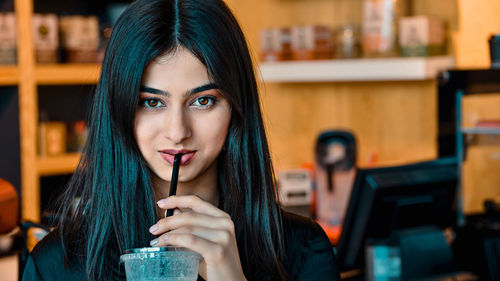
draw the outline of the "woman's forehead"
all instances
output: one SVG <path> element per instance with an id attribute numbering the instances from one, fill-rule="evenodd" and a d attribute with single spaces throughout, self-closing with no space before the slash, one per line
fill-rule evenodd
<path id="1" fill-rule="evenodd" d="M 206 84 L 212 83 L 205 65 L 198 60 L 191 52 L 184 50 L 177 50 L 177 51 L 160 56 L 147 66 L 144 71 L 142 79 L 142 84 L 148 86 L 160 89 L 165 90 L 165 87 L 187 87 L 194 88 Z"/>

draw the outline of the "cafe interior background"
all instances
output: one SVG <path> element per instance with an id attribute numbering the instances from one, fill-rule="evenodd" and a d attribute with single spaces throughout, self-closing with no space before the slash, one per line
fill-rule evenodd
<path id="1" fill-rule="evenodd" d="M 457 269 L 483 280 L 500 280 L 499 204 L 500 196 L 500 73 L 495 70 L 495 58 L 500 60 L 500 47 L 495 34 L 500 32 L 500 0 L 226 0 L 240 23 L 249 43 L 259 81 L 263 113 L 284 207 L 292 211 L 316 218 L 327 232 L 334 248 L 342 241 L 342 225 L 350 204 L 355 204 L 350 195 L 357 182 L 362 182 L 360 170 L 388 167 L 395 171 L 405 165 L 452 157 L 456 168 L 454 208 L 456 219 L 444 232 Z M 0 4 L 0 171 L 0 218 L 0 274 L 2 280 L 18 280 L 18 261 L 43 236 L 46 220 L 50 215 L 50 202 L 62 189 L 78 162 L 86 131 L 85 106 L 99 75 L 99 63 L 114 22 L 128 1 L 28 0 L 2 0 Z M 343 278 L 365 278 L 373 280 L 392 274 L 393 280 L 409 279 L 402 248 L 366 240 L 362 246 L 363 266 L 342 273 Z M 457 227 L 469 227 L 473 233 L 465 243 L 478 245 L 474 251 L 456 249 L 453 244 L 459 237 Z M 387 258 L 377 254 L 380 245 L 401 251 Z M 491 267 L 472 264 L 470 256 L 489 262 Z M 387 262 L 400 257 L 399 267 Z M 385 273 L 374 265 L 382 265 L 391 270 Z M 31 227 L 30 222 L 40 224 L 41 228 Z"/>

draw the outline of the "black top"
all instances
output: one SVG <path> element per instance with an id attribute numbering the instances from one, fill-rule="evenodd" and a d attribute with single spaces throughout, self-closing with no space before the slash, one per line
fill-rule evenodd
<path id="1" fill-rule="evenodd" d="M 326 235 L 322 229 L 317 223 L 310 219 L 285 212 L 283 212 L 284 224 L 284 233 L 286 237 L 286 247 L 287 251 L 284 266 L 287 272 L 292 275 L 295 279 L 300 281 L 315 280 L 340 280 L 333 250 Z M 65 281 L 69 280 L 74 281 L 86 281 L 83 265 L 74 263 L 68 266 L 64 266 L 64 258 L 60 239 L 58 235 L 52 232 L 39 242 L 30 255 L 23 276 L 23 281 Z"/>

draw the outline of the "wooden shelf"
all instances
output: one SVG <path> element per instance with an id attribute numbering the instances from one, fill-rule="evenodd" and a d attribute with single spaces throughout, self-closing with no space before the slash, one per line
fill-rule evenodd
<path id="1" fill-rule="evenodd" d="M 472 127 L 466 127 L 468 128 L 463 128 L 462 131 L 463 133 L 473 135 L 500 135 L 500 128 L 492 128 Z"/>
<path id="2" fill-rule="evenodd" d="M 18 67 L 14 65 L 0 65 L 0 86 L 12 86 L 17 85 L 19 80 L 18 73 Z"/>
<path id="3" fill-rule="evenodd" d="M 70 153 L 65 155 L 45 157 L 38 157 L 37 162 L 37 170 L 39 175 L 42 176 L 71 173 L 75 170 L 78 164 L 81 157 L 81 153 Z"/>
<path id="4" fill-rule="evenodd" d="M 37 65 L 35 71 L 37 85 L 58 85 L 81 84 L 96 84 L 98 80 L 100 72 L 100 64 L 93 63 L 89 64 L 57 64 Z"/>
<path id="5" fill-rule="evenodd" d="M 331 82 L 354 81 L 396 81 L 419 80 L 434 80 L 439 72 L 454 67 L 454 59 L 450 56 L 438 56 L 440 57 L 418 58 L 394 58 L 360 59 L 304 61 L 270 62 L 260 63 L 260 69 L 261 79 L 265 82 Z"/>

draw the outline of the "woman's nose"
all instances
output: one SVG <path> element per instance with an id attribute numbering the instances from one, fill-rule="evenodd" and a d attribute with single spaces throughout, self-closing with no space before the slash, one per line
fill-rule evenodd
<path id="1" fill-rule="evenodd" d="M 175 109 L 171 108 L 170 112 L 166 116 L 165 128 L 165 133 L 167 138 L 172 142 L 176 144 L 182 143 L 183 141 L 191 136 L 191 130 L 188 117 L 184 110 L 179 108 Z"/>

